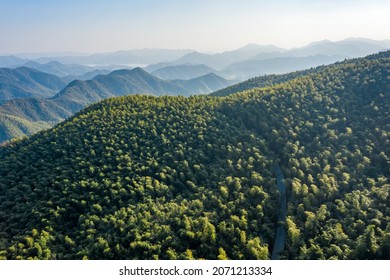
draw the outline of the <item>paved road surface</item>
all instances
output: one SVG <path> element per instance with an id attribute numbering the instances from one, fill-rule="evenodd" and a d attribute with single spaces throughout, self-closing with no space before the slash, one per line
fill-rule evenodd
<path id="1" fill-rule="evenodd" d="M 275 170 L 276 178 L 277 188 L 281 195 L 280 198 L 280 209 L 278 221 L 278 225 L 276 233 L 275 241 L 272 253 L 272 260 L 276 260 L 280 259 L 280 255 L 284 250 L 285 241 L 286 237 L 286 227 L 285 225 L 287 209 L 287 204 L 286 187 L 284 183 L 284 175 L 279 165 L 277 164 L 274 169 Z"/>

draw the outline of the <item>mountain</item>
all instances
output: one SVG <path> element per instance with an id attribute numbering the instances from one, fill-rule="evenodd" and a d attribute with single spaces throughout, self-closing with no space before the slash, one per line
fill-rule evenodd
<path id="1" fill-rule="evenodd" d="M 33 61 L 27 61 L 23 66 L 36 69 L 37 70 L 55 75 L 59 77 L 64 77 L 70 75 L 83 75 L 89 72 L 94 71 L 94 68 L 93 68 L 86 66 L 75 64 L 63 64 L 56 61 L 51 61 L 47 63 L 43 64 Z"/>
<path id="2" fill-rule="evenodd" d="M 25 67 L 20 67 L 15 69 L 4 68 L 0 68 L 0 103 L 17 98 L 27 98 L 36 97 L 40 98 L 53 96 L 60 90 L 64 88 L 66 84 L 63 80 L 56 76 L 38 71 L 37 70 Z"/>
<path id="3" fill-rule="evenodd" d="M 334 42 L 327 40 L 312 43 L 304 47 L 295 49 L 288 50 L 281 52 L 276 52 L 260 53 L 247 60 L 233 63 L 225 67 L 221 72 L 224 76 L 235 79 L 245 79 L 259 75 L 278 74 L 301 70 L 326 64 L 330 64 L 344 59 L 364 56 L 390 48 L 390 43 L 383 41 L 378 41 L 366 39 L 356 39 L 353 38 Z"/>
<path id="4" fill-rule="evenodd" d="M 187 95 L 189 92 L 167 81 L 162 80 L 148 73 L 140 68 L 136 68 L 131 70 L 116 70 L 107 75 L 97 75 L 94 79 L 85 81 L 76 80 L 71 83 L 54 97 L 54 99 L 59 98 L 73 101 L 82 104 L 87 105 L 105 98 L 130 94 L 141 94 L 164 95 Z"/>
<path id="5" fill-rule="evenodd" d="M 242 62 L 235 63 L 228 66 L 221 71 L 221 73 L 228 77 L 239 79 L 243 79 L 261 75 L 278 74 L 286 73 L 294 71 L 306 69 L 317 66 L 321 65 L 330 64 L 345 59 L 341 56 L 336 56 L 314 55 L 316 56 L 300 57 L 279 57 L 261 60 L 250 60 Z"/>
<path id="6" fill-rule="evenodd" d="M 2 115 L 4 120 L 8 118 L 7 121 L 0 126 L 0 133 L 7 136 L 2 139 L 9 140 L 15 137 L 19 137 L 23 135 L 17 127 L 29 126 L 29 129 L 24 129 L 27 136 L 32 131 L 36 132 L 41 128 L 51 127 L 55 124 L 71 116 L 86 106 L 92 103 L 106 98 L 131 94 L 173 95 L 191 95 L 193 92 L 170 82 L 159 79 L 139 68 L 131 70 L 120 70 L 114 71 L 107 75 L 98 75 L 94 79 L 85 81 L 75 80 L 70 83 L 53 97 L 47 99 L 37 98 L 11 100 L 0 105 L 0 115 Z M 34 72 L 41 73 L 35 70 L 29 70 Z M 8 121 L 12 117 L 12 122 Z"/>
<path id="7" fill-rule="evenodd" d="M 343 61 L 268 87 L 251 89 L 224 97 L 195 96 L 188 98 L 181 96 L 131 96 L 111 98 L 92 105 L 54 128 L 38 133 L 30 138 L 10 143 L 0 148 L 0 258 L 5 259 L 270 259 L 272 245 L 278 241 L 277 228 L 285 233 L 285 247 L 279 253 L 283 259 L 389 259 L 389 153 L 388 144 L 390 101 L 390 51 L 363 58 Z M 285 220 L 278 222 L 278 214 L 283 207 L 280 203 L 275 179 L 284 173 L 284 183 L 288 188 Z"/>
<path id="8" fill-rule="evenodd" d="M 159 79 L 147 73 L 141 69 L 137 68 L 132 70 L 121 70 L 115 71 L 107 75 L 99 75 L 93 79 L 85 81 L 77 80 L 73 81 L 57 94 L 53 97 L 48 99 L 27 98 L 11 100 L 0 105 L 0 132 L 2 135 L 0 143 L 16 137 L 21 137 L 35 133 L 42 129 L 48 128 L 68 118 L 86 106 L 92 103 L 109 97 L 129 94 L 180 95 L 190 96 L 189 95 L 209 93 L 227 86 L 232 83 L 214 74 L 207 75 L 191 80 L 185 81 L 179 80 L 168 82 Z"/>
<path id="9" fill-rule="evenodd" d="M 68 83 L 74 80 L 81 80 L 85 81 L 86 80 L 90 80 L 94 78 L 99 75 L 106 75 L 113 71 L 109 70 L 101 69 L 103 70 L 96 69 L 98 70 L 94 70 L 81 75 L 68 75 L 64 77 L 62 77 L 63 80 L 68 82 Z"/>
<path id="10" fill-rule="evenodd" d="M 211 93 L 210 96 L 226 96 L 237 93 L 255 89 L 256 88 L 262 88 L 269 87 L 289 81 L 299 77 L 318 72 L 323 70 L 327 66 L 318 66 L 318 67 L 289 73 L 285 74 L 279 74 L 265 75 L 252 78 L 247 80 L 227 87 L 216 91 Z"/>
<path id="11" fill-rule="evenodd" d="M 307 46 L 302 48 L 289 50 L 285 55 L 292 56 L 313 56 L 319 54 L 329 56 L 341 56 L 345 58 L 361 57 L 390 48 L 390 44 L 386 44 L 386 41 L 378 41 L 363 39 L 349 39 L 345 40 L 333 42 L 327 40 L 312 43 Z"/>
<path id="12" fill-rule="evenodd" d="M 133 66 L 159 63 L 159 62 L 175 60 L 192 51 L 189 50 L 158 49 L 140 49 L 136 50 L 125 50 L 113 52 L 102 53 L 79 56 L 81 55 L 73 56 L 45 57 L 34 59 L 35 62 L 44 63 L 54 60 L 64 64 L 78 64 L 100 66 L 115 65 L 126 66 L 128 65 Z"/>
<path id="13" fill-rule="evenodd" d="M 166 62 L 159 62 L 159 63 L 147 65 L 148 66 L 143 67 L 144 70 L 150 73 L 151 73 L 165 67 L 171 66 L 175 66 L 175 64 L 174 63 Z M 190 65 L 189 63 L 188 65 Z"/>
<path id="14" fill-rule="evenodd" d="M 368 39 L 353 38 L 334 42 L 327 40 L 312 43 L 304 47 L 287 50 L 272 46 L 263 46 L 251 44 L 239 49 L 216 54 L 207 54 L 196 52 L 190 53 L 175 61 L 170 62 L 169 66 L 183 64 L 203 64 L 218 70 L 218 74 L 230 79 L 247 79 L 259 75 L 285 73 L 331 63 L 349 58 L 365 56 L 380 51 L 385 50 L 390 48 L 390 44 L 387 40 L 381 41 L 370 40 Z M 154 65 L 153 68 L 158 69 L 160 65 Z"/>
<path id="15" fill-rule="evenodd" d="M 207 94 L 221 89 L 230 86 L 233 82 L 225 79 L 213 73 L 210 73 L 193 79 L 187 80 L 172 80 L 171 82 L 187 90 L 191 91 L 192 94 Z"/>
<path id="16" fill-rule="evenodd" d="M 186 65 L 181 65 L 169 66 L 161 68 L 155 71 L 151 72 L 153 75 L 165 80 L 174 80 L 176 79 L 187 80 L 195 78 L 211 73 L 216 73 L 217 71 L 205 65 L 201 64 L 196 65 L 184 64 Z"/>
<path id="17" fill-rule="evenodd" d="M 192 52 L 185 55 L 181 58 L 172 62 L 172 64 L 176 65 L 185 64 L 203 64 L 214 69 L 220 70 L 230 64 L 241 61 L 246 60 L 260 53 L 278 53 L 284 51 L 283 49 L 270 45 L 265 45 L 265 46 L 253 44 L 248 45 L 243 47 L 232 51 L 226 51 L 221 53 L 213 54 L 206 54 L 198 52 Z"/>
<path id="18" fill-rule="evenodd" d="M 27 60 L 14 56 L 10 55 L 11 56 L 0 56 L 0 67 L 6 68 L 7 67 L 12 67 L 18 65 L 20 65 L 26 62 Z"/>

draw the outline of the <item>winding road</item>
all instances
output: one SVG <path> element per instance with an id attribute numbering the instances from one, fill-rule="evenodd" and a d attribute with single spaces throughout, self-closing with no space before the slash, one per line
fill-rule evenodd
<path id="1" fill-rule="evenodd" d="M 281 254 L 284 250 L 285 241 L 286 237 L 286 225 L 285 225 L 287 210 L 287 202 L 286 187 L 284 181 L 284 176 L 283 172 L 277 163 L 274 168 L 276 176 L 276 182 L 277 188 L 280 193 L 280 209 L 278 221 L 278 225 L 274 244 L 271 259 L 274 260 L 279 260 Z"/>

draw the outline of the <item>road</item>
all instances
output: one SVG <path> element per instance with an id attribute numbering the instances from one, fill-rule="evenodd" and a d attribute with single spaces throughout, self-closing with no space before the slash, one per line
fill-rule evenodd
<path id="1" fill-rule="evenodd" d="M 272 260 L 276 260 L 280 259 L 280 255 L 284 252 L 284 248 L 286 236 L 286 226 L 285 226 L 287 210 L 287 202 L 286 187 L 284 181 L 284 176 L 283 172 L 277 163 L 274 168 L 276 176 L 276 182 L 277 188 L 280 193 L 280 208 L 279 212 L 278 225 L 274 244 L 272 254 Z"/>

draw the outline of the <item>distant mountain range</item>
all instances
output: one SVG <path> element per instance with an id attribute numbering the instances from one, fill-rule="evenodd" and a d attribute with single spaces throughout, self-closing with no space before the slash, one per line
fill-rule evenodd
<path id="1" fill-rule="evenodd" d="M 250 60 L 231 64 L 220 72 L 226 77 L 244 80 L 248 78 L 262 75 L 277 74 L 281 74 L 299 70 L 307 69 L 313 67 L 330 64 L 339 61 L 346 59 L 342 56 L 312 55 L 314 56 L 298 57 L 278 57 L 260 60 Z"/>
<path id="2" fill-rule="evenodd" d="M 326 40 L 312 43 L 305 47 L 275 52 L 262 52 L 246 60 L 232 63 L 219 70 L 224 77 L 230 78 L 241 79 L 241 80 L 256 76 L 268 74 L 279 74 L 316 67 L 316 66 L 329 64 L 349 58 L 361 57 L 390 48 L 390 40 L 382 41 L 377 41 L 365 39 L 348 39 L 343 41 L 333 42 Z"/>
<path id="3" fill-rule="evenodd" d="M 9 56 L 0 56 L 0 67 L 13 67 L 20 66 L 25 63 L 29 61 L 12 55 Z"/>
<path id="4" fill-rule="evenodd" d="M 263 46 L 254 44 L 250 44 L 246 46 L 232 51 L 227 51 L 222 53 L 214 54 L 206 54 L 198 52 L 193 52 L 188 54 L 177 60 L 172 62 L 174 65 L 187 64 L 203 64 L 215 69 L 220 70 L 232 63 L 243 61 L 247 60 L 256 55 L 260 53 L 277 53 L 282 52 L 285 50 L 271 45 L 267 46 Z"/>
<path id="5" fill-rule="evenodd" d="M 94 68 L 78 64 L 63 64 L 57 61 L 51 61 L 43 64 L 35 61 L 29 61 L 25 63 L 24 62 L 23 66 L 33 68 L 37 70 L 55 75 L 60 77 L 64 77 L 69 75 L 78 76 L 84 75 L 86 73 L 91 72 L 95 70 Z"/>
<path id="6" fill-rule="evenodd" d="M 46 63 L 54 60 L 64 64 L 80 64 L 93 66 L 100 65 L 112 65 L 131 66 L 139 65 L 139 66 L 157 63 L 164 61 L 169 61 L 178 59 L 184 55 L 190 53 L 192 50 L 182 50 L 160 49 L 141 49 L 137 50 L 125 50 L 107 53 L 103 53 L 88 55 L 67 56 L 51 57 L 52 56 L 36 58 L 34 60 L 40 63 Z"/>
<path id="7" fill-rule="evenodd" d="M 182 68 L 186 65 L 203 65 L 214 70 L 207 73 L 203 72 L 198 76 L 207 74 L 211 72 L 226 78 L 243 80 L 258 75 L 269 73 L 276 74 L 296 70 L 300 70 L 349 58 L 360 57 L 390 48 L 390 40 L 379 41 L 361 38 L 353 38 L 335 42 L 326 40 L 312 43 L 303 47 L 288 50 L 271 45 L 263 45 L 249 44 L 239 49 L 213 54 L 203 53 L 191 50 L 147 49 L 121 51 L 88 55 L 77 55 L 40 54 L 44 57 L 38 57 L 31 54 L 24 54 L 9 56 L 0 56 L 0 67 L 15 67 L 23 65 L 63 77 L 68 76 L 74 77 L 83 75 L 94 70 L 112 70 L 142 66 L 147 71 L 163 78 L 172 79 L 184 79 L 186 76 L 175 76 L 174 69 L 166 69 L 161 73 L 156 72 L 162 68 L 177 66 Z M 285 67 L 279 66 L 294 63 L 297 67 Z M 195 78 L 194 74 L 185 78 Z M 273 62 L 280 65 L 275 66 Z M 64 66 L 59 65 L 58 63 L 64 64 Z"/>
<path id="8" fill-rule="evenodd" d="M 165 69 L 169 67 L 188 65 L 201 64 L 214 69 L 213 73 L 216 73 L 224 78 L 244 80 L 255 76 L 269 74 L 280 74 L 292 71 L 302 70 L 320 65 L 324 65 L 349 58 L 360 57 L 390 48 L 390 40 L 378 41 L 367 39 L 354 38 L 336 42 L 326 40 L 312 43 L 304 47 L 289 50 L 283 49 L 273 46 L 263 46 L 251 44 L 239 49 L 216 54 L 208 54 L 197 52 L 192 52 L 183 56 L 178 60 L 150 65 L 145 68 L 147 71 L 156 72 L 160 69 Z"/>
<path id="9" fill-rule="evenodd" d="M 162 80 L 148 73 L 140 68 L 136 68 L 131 70 L 116 70 L 107 75 L 97 75 L 94 79 L 85 81 L 77 80 L 72 82 L 54 97 L 54 99 L 64 99 L 73 101 L 85 105 L 92 103 L 99 100 L 115 96 L 120 96 L 130 94 L 150 94 L 159 96 L 160 95 L 189 95 L 190 91 L 176 85 L 167 81 Z"/>
<path id="10" fill-rule="evenodd" d="M 168 66 L 164 67 L 150 73 L 162 79 L 169 80 L 181 79 L 182 80 L 187 80 L 195 78 L 211 73 L 217 73 L 217 71 L 203 64 L 183 64 L 185 65 L 180 65 Z"/>
<path id="11" fill-rule="evenodd" d="M 3 69 L 4 71 L 15 72 L 25 72 L 38 74 L 44 77 L 50 77 L 49 82 L 58 81 L 57 94 L 54 95 L 52 91 L 50 95 L 42 96 L 31 94 L 22 97 L 36 97 L 34 98 L 23 98 L 15 99 L 17 95 L 15 93 L 13 99 L 8 101 L 4 100 L 3 104 L 0 104 L 0 132 L 3 136 L 1 137 L 0 142 L 37 132 L 41 129 L 50 127 L 59 122 L 71 116 L 78 111 L 88 105 L 94 102 L 111 97 L 132 94 L 149 94 L 158 96 L 165 95 L 182 95 L 187 96 L 195 94 L 205 94 L 231 85 L 232 83 L 212 73 L 193 79 L 187 80 L 182 80 L 166 81 L 152 75 L 140 68 L 117 70 L 105 75 L 98 75 L 92 79 L 84 81 L 80 80 L 75 80 L 69 83 L 66 87 L 63 80 L 53 75 L 40 72 L 26 67 L 15 69 Z M 25 79 L 25 88 L 29 87 L 31 82 L 34 86 L 36 82 Z M 53 96 L 50 98 L 43 98 L 48 96 Z M 41 81 L 46 81 L 42 77 Z"/>
<path id="12" fill-rule="evenodd" d="M 188 80 L 172 80 L 171 82 L 179 86 L 188 90 L 193 94 L 207 94 L 223 88 L 226 88 L 234 83 L 225 79 L 213 73 L 210 73 L 199 77 Z"/>
<path id="13" fill-rule="evenodd" d="M 390 48 L 390 40 L 378 41 L 366 39 L 347 39 L 339 42 L 324 41 L 314 42 L 304 47 L 288 50 L 269 45 L 264 46 L 253 44 L 234 50 L 215 54 L 208 54 L 186 50 L 144 49 L 87 55 L 70 54 L 54 57 L 47 53 L 45 57 L 37 57 L 32 54 L 17 56 L 0 56 L 0 65 L 8 68 L 0 68 L 0 132 L 3 136 L 1 141 L 30 134 L 44 128 L 50 127 L 62 120 L 69 117 L 91 103 L 110 97 L 132 94 L 173 95 L 185 95 L 206 94 L 212 92 L 216 95 L 224 95 L 233 90 L 244 90 L 250 85 L 270 85 L 300 75 L 297 71 L 286 76 L 274 76 L 274 75 L 311 68 L 343 60 L 347 58 L 363 56 Z M 240 81 L 265 74 L 269 76 L 250 79 L 248 83 L 233 85 L 232 80 Z M 142 65 L 144 69 L 130 67 L 137 64 Z"/>
<path id="14" fill-rule="evenodd" d="M 68 83 L 74 80 L 89 80 L 94 78 L 99 75 L 106 75 L 113 71 L 105 69 L 104 69 L 96 69 L 98 70 L 94 70 L 81 75 L 68 75 L 64 77 L 61 78 Z"/>
<path id="15" fill-rule="evenodd" d="M 66 86 L 66 83 L 60 78 L 51 74 L 41 72 L 31 68 L 24 67 L 20 67 L 15 69 L 4 68 L 0 68 L 0 103 L 17 98 L 40 98 L 51 97 Z"/>

